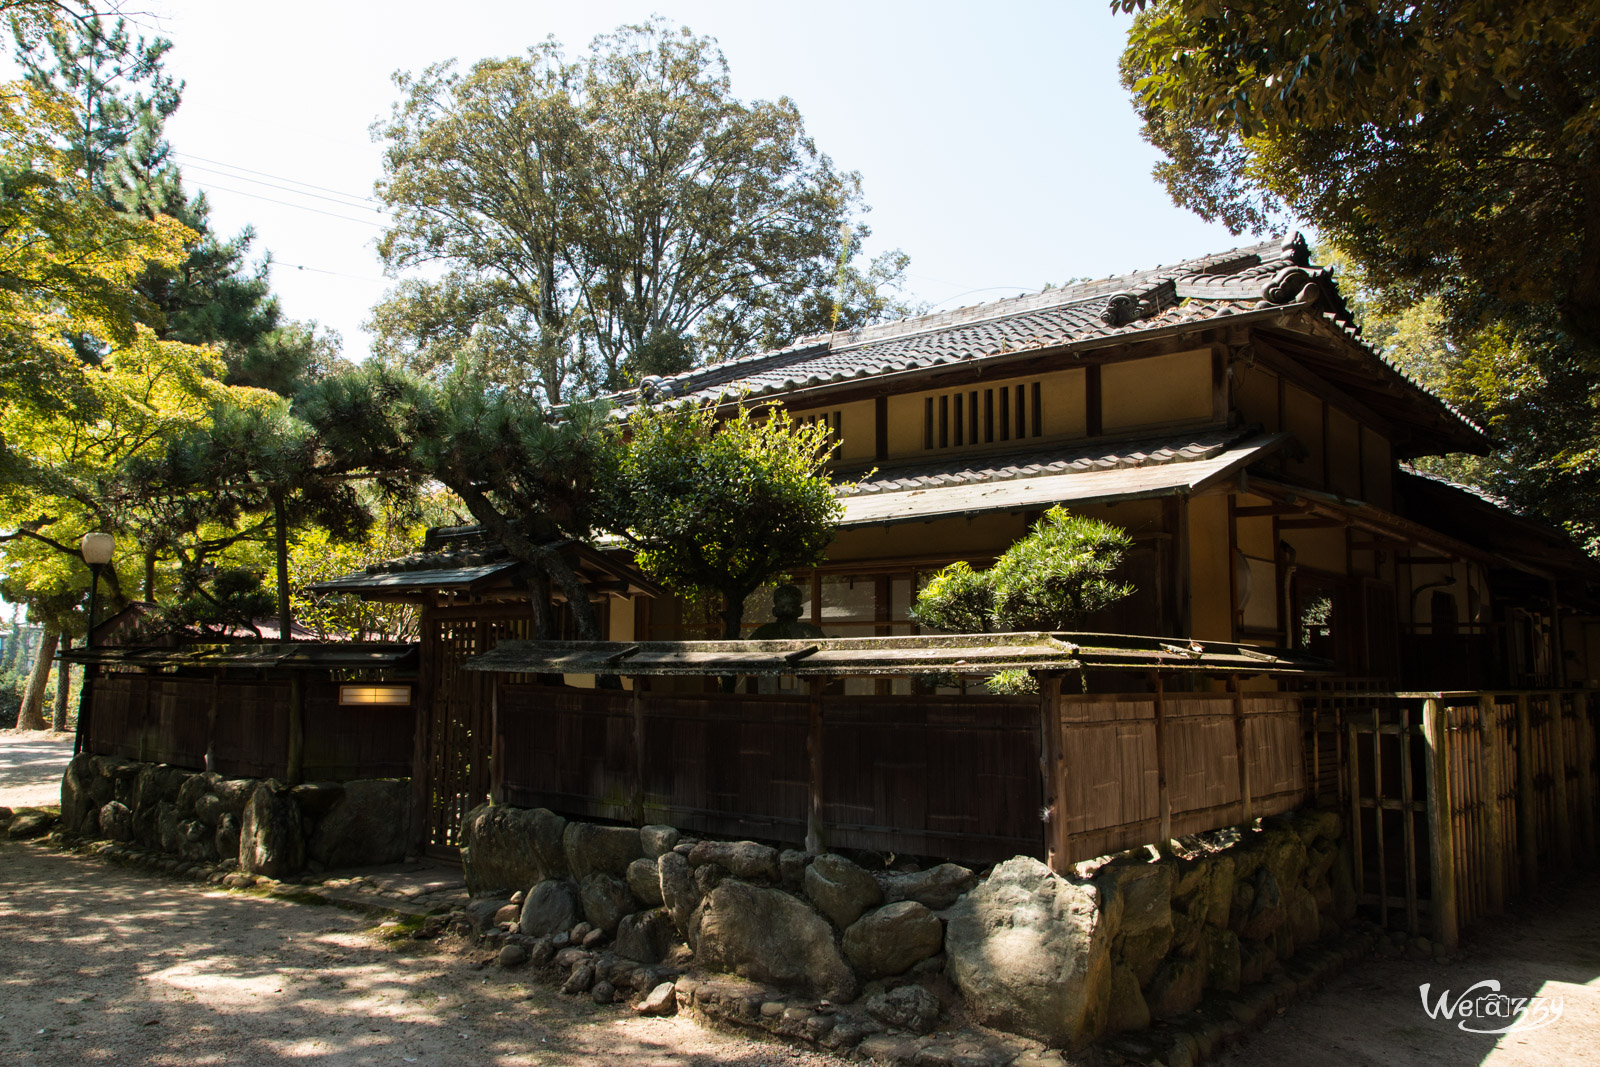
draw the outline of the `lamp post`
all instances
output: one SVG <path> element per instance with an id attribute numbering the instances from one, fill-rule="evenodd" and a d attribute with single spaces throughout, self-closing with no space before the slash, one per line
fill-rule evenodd
<path id="1" fill-rule="evenodd" d="M 91 532 L 84 535 L 80 542 L 80 551 L 91 572 L 91 586 L 88 617 L 88 625 L 85 646 L 92 649 L 94 642 L 94 629 L 97 621 L 98 583 L 102 569 L 111 561 L 115 545 L 112 535 L 102 532 Z M 75 734 L 74 755 L 82 753 L 86 723 L 92 707 L 92 692 L 93 664 L 86 661 Z"/>

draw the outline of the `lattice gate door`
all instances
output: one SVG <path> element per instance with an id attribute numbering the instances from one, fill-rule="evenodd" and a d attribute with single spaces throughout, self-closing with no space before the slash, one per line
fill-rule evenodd
<path id="1" fill-rule="evenodd" d="M 460 824 L 466 812 L 486 800 L 490 792 L 494 675 L 459 669 L 462 662 L 494 647 L 501 638 L 528 638 L 531 628 L 525 610 L 512 617 L 433 618 L 430 622 L 430 696 L 425 733 L 425 846 L 431 850 L 452 853 L 458 849 Z"/>

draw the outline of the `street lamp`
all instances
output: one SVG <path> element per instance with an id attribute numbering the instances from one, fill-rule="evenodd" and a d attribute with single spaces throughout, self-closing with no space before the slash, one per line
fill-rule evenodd
<path id="1" fill-rule="evenodd" d="M 91 532 L 84 535 L 80 542 L 80 551 L 91 572 L 91 586 L 88 619 L 88 627 L 85 643 L 88 648 L 93 648 L 98 603 L 98 583 L 102 569 L 111 562 L 115 544 L 113 536 L 104 532 Z M 85 663 L 84 676 L 80 696 L 80 705 L 77 719 L 74 750 L 75 755 L 82 752 L 86 724 L 92 705 L 93 663 Z"/>

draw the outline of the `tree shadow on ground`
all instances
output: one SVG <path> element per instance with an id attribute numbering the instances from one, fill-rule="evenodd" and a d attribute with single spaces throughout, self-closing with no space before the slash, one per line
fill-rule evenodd
<path id="1" fill-rule="evenodd" d="M 348 912 L 202 888 L 28 845 L 0 845 L 0 1064 L 80 1065 L 109 1063 L 192 1064 L 307 1062 L 322 1064 L 567 1064 L 625 1061 L 629 1064 L 756 1067 L 790 1060 L 791 1051 L 705 1031 L 685 1019 L 638 1019 L 629 1011 L 561 997 L 530 974 L 473 967 L 473 960 L 411 942 L 385 946 L 369 934 L 377 920 Z"/>

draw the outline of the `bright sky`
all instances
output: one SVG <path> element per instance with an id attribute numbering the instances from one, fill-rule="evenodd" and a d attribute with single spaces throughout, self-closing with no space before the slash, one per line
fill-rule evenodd
<path id="1" fill-rule="evenodd" d="M 854 2 L 760 3 L 705 0 L 464 2 L 277 0 L 269 4 L 220 3 L 215 0 L 126 0 L 139 24 L 174 41 L 167 69 L 187 83 L 182 107 L 167 127 L 190 186 L 206 188 L 223 234 L 251 224 L 274 261 L 273 282 L 290 317 L 315 320 L 342 333 L 347 357 L 364 356 L 369 341 L 360 325 L 387 285 L 373 247 L 383 219 L 368 198 L 382 168 L 368 129 L 397 99 L 390 75 L 454 57 L 462 63 L 517 52 L 552 34 L 575 55 L 597 34 L 656 13 L 717 39 L 729 60 L 736 94 L 745 99 L 793 98 L 817 143 L 840 167 L 862 173 L 873 232 L 867 253 L 898 247 L 910 254 L 910 295 L 945 308 L 996 299 L 1076 276 L 1104 276 L 1214 251 L 1244 242 L 1174 206 L 1149 174 L 1156 153 L 1138 137 L 1138 123 L 1117 78 L 1117 60 L 1129 19 L 1111 14 L 1106 0 L 1056 0 L 1052 3 Z"/>

